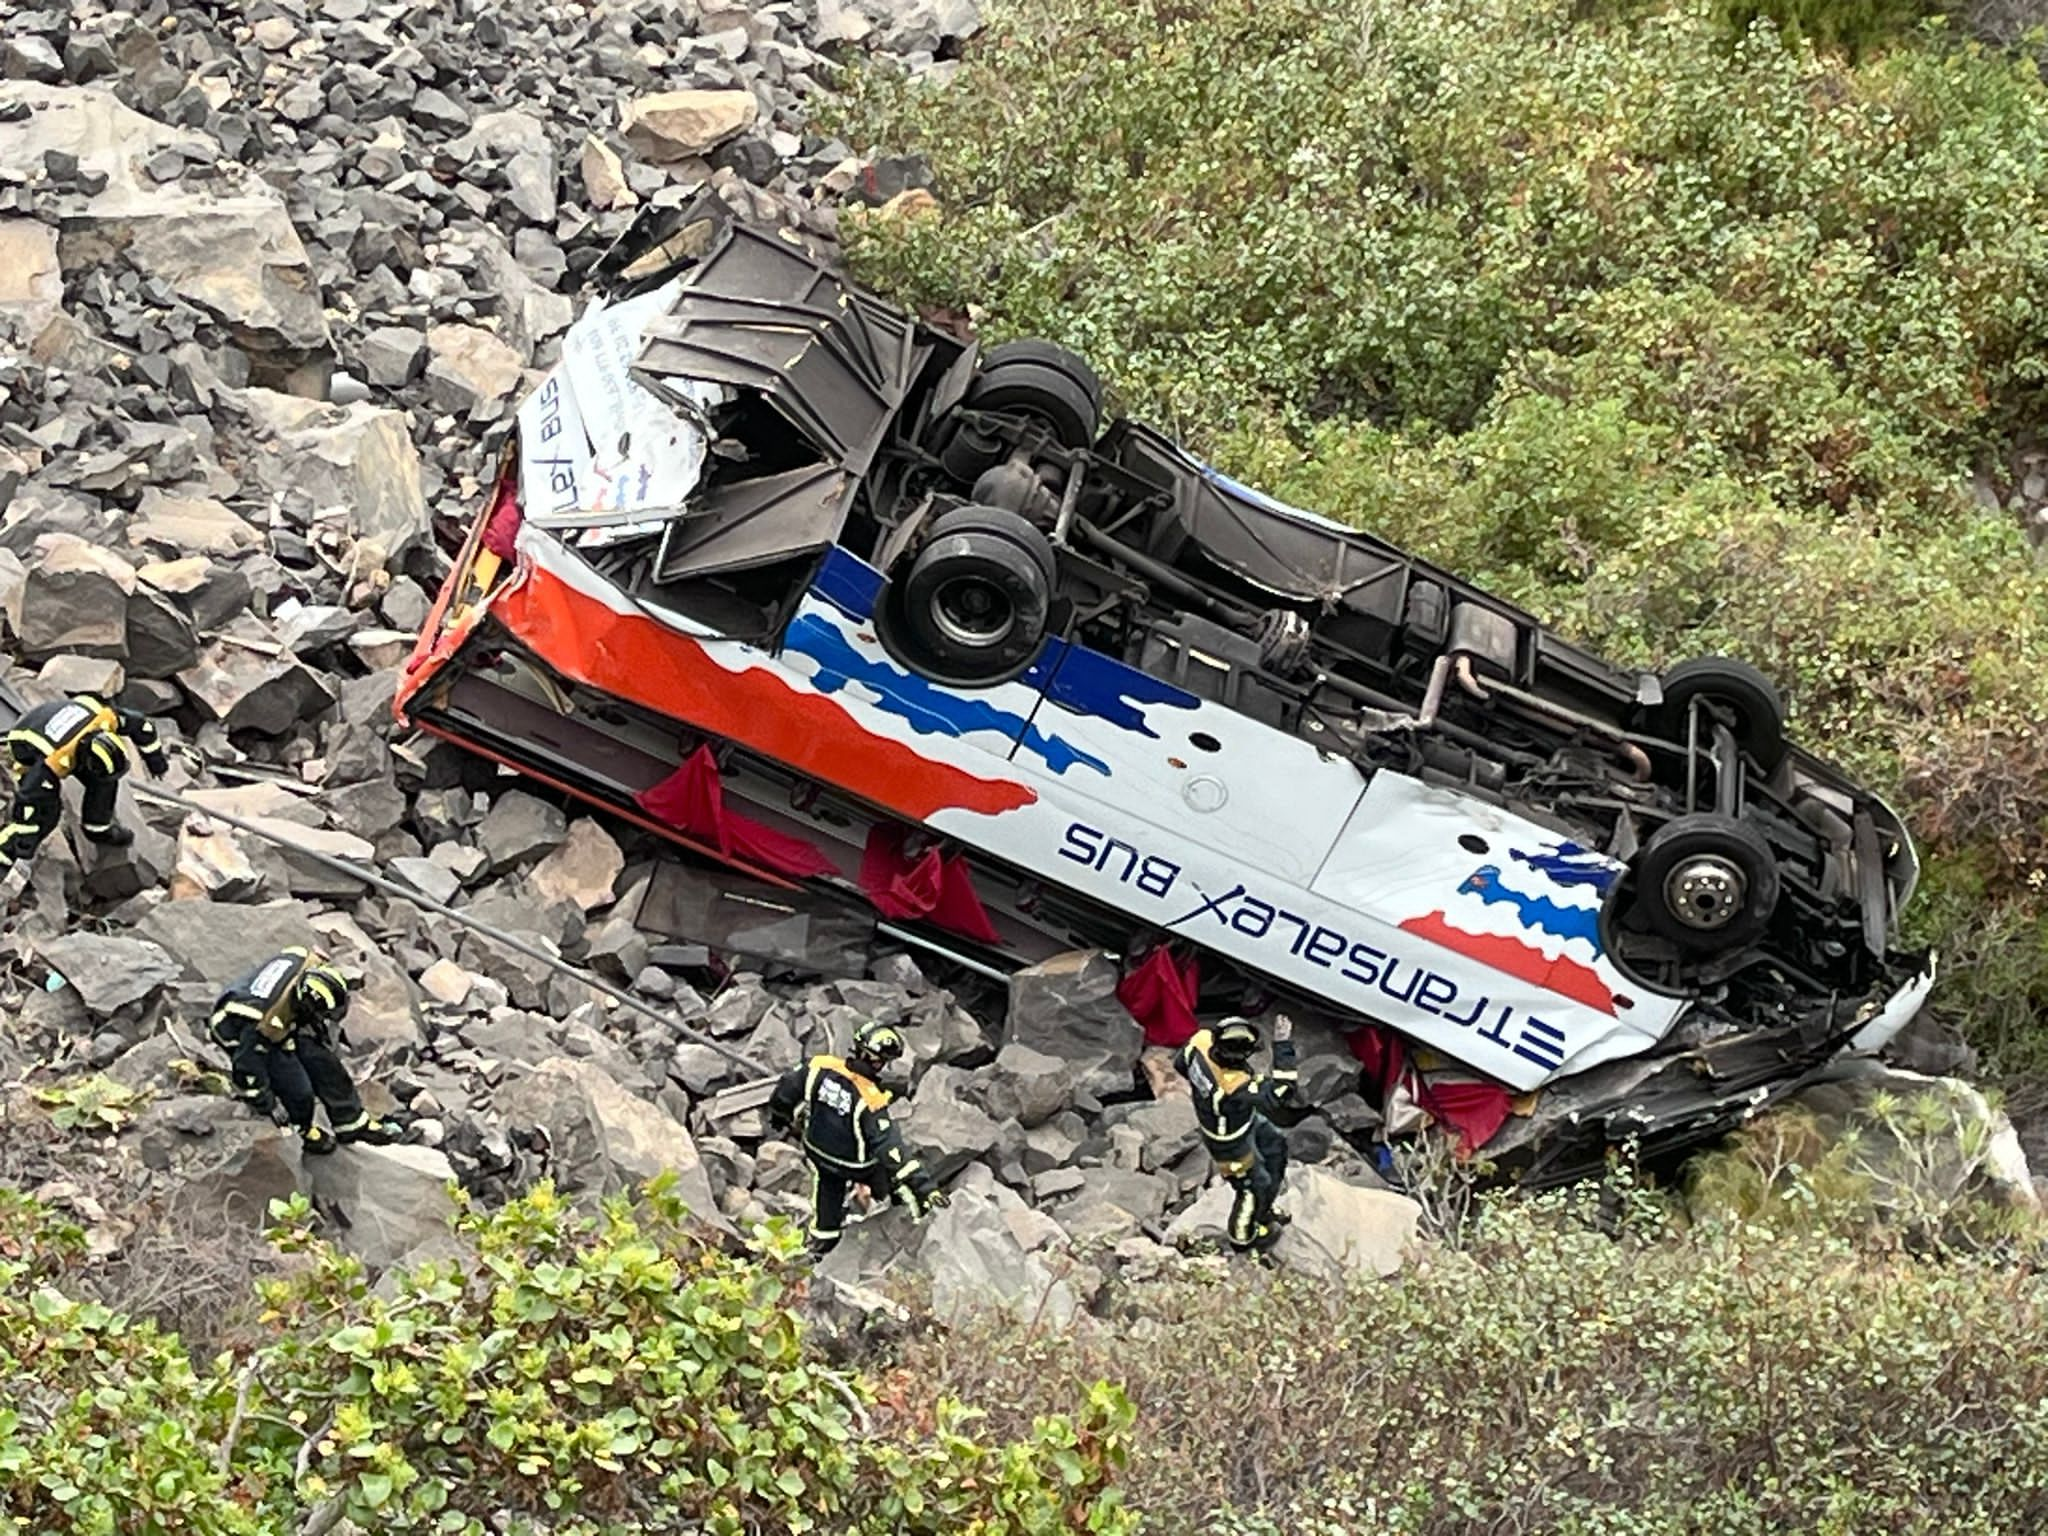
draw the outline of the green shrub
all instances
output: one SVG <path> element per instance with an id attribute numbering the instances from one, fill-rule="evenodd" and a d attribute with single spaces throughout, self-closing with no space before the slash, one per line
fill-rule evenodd
<path id="1" fill-rule="evenodd" d="M 1730 35 L 1741 36 L 1760 21 L 1775 26 L 1788 37 L 1802 38 L 1817 45 L 1844 49 L 1854 58 L 1877 44 L 1892 42 L 1935 10 L 1926 0 L 1719 0 L 1715 12 Z"/>
<path id="2" fill-rule="evenodd" d="M 1242 478 L 1415 547 L 1627 664 L 1719 652 L 1750 658 L 1784 682 L 1800 736 L 1896 797 L 1930 858 L 1912 929 L 1960 958 L 1935 999 L 2011 1078 L 2040 1061 L 2048 978 L 2039 904 L 2048 850 L 2048 581 L 2009 515 L 1976 506 L 1967 479 L 2048 415 L 2048 87 L 2032 64 L 1921 34 L 1859 65 L 1799 38 L 1887 20 L 1899 6 L 1798 4 L 1792 33 L 1757 26 L 1731 42 L 1707 5 L 1633 5 L 1625 26 L 1565 0 L 1375 0 L 1336 10 L 1301 1 L 1019 0 L 944 90 L 867 79 L 844 125 L 859 139 L 932 157 L 944 205 L 937 219 L 848 222 L 856 268 L 903 297 L 971 312 L 989 335 L 1046 334 L 1094 357 L 1122 406 L 1176 432 Z"/>
<path id="3" fill-rule="evenodd" d="M 1175 1531 L 1472 1536 L 1512 1529 L 1605 1536 L 1945 1533 L 2015 1536 L 2048 1520 L 2048 1357 L 2036 1347 L 2048 1292 L 2039 1273 L 1978 1258 L 1940 1262 L 1871 1255 L 1828 1232 L 1719 1218 L 1689 1224 L 1624 1175 L 1605 1188 L 1490 1202 L 1459 1250 L 1437 1250 L 1396 1282 L 1340 1289 L 1239 1267 L 1218 1280 L 1177 1279 L 1130 1290 L 1100 1327 L 1021 1339 L 1008 1327 L 911 1340 L 902 1364 L 937 1389 L 1002 1404 L 1010 1429 L 1100 1374 L 1122 1380 L 1140 1411 L 1126 1488 L 1151 1528 Z"/>
<path id="4" fill-rule="evenodd" d="M 597 1218 L 571 1213 L 545 1185 L 497 1214 L 465 1213 L 458 1226 L 474 1257 L 399 1273 L 385 1294 L 371 1293 L 358 1264 L 313 1239 L 303 1198 L 279 1209 L 281 1246 L 304 1257 L 297 1274 L 261 1284 L 273 1338 L 197 1368 L 175 1338 L 37 1280 L 38 1251 L 74 1241 L 25 1200 L 0 1207 L 0 1530 L 236 1535 L 296 1528 L 312 1508 L 330 1509 L 378 1532 L 541 1531 L 557 1536 L 625 1536 L 643 1532 L 805 1531 L 1042 1533 L 1133 1529 L 1112 1481 L 1128 1449 L 1132 1410 L 1117 1389 L 1097 1384 L 1079 1395 L 1080 1413 L 1046 1412 L 1007 1444 L 978 1436 L 970 1409 L 939 1397 L 919 1424 L 874 1427 L 874 1393 L 861 1377 L 828 1367 L 810 1347 L 790 1303 L 796 1238 L 778 1230 L 746 1261 L 694 1239 L 671 1195 L 658 1185 L 637 1205 L 614 1199 Z"/>

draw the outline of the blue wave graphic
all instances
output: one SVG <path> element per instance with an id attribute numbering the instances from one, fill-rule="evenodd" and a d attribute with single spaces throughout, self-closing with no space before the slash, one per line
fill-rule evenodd
<path id="1" fill-rule="evenodd" d="M 1619 873 L 1618 869 L 1589 850 L 1571 841 L 1561 841 L 1535 853 L 1510 848 L 1510 857 L 1545 875 L 1560 885 L 1570 886 L 1583 885 L 1603 894 L 1611 887 Z"/>
<path id="2" fill-rule="evenodd" d="M 1477 895 L 1488 904 L 1503 904 L 1514 908 L 1523 927 L 1538 930 L 1562 939 L 1577 939 L 1591 943 L 1596 953 L 1601 951 L 1597 910 L 1560 905 L 1546 897 L 1531 896 L 1511 888 L 1502 881 L 1499 867 L 1484 864 L 1459 886 L 1460 893 Z"/>
<path id="3" fill-rule="evenodd" d="M 1049 684 L 1041 683 L 1050 702 L 1076 713 L 1105 721 L 1121 729 L 1159 739 L 1159 734 L 1146 724 L 1142 705 L 1159 704 L 1193 711 L 1201 702 L 1195 695 L 1098 652 L 1057 641 L 1063 655 L 1046 657 L 1054 666 Z"/>
<path id="4" fill-rule="evenodd" d="M 830 549 L 812 584 L 811 592 L 859 621 L 872 617 L 883 583 L 882 573 L 835 545 Z"/>
<path id="5" fill-rule="evenodd" d="M 1108 777 L 1109 765 L 1056 735 L 1047 734 L 1016 713 L 999 709 L 985 699 L 967 697 L 861 653 L 835 626 L 818 614 L 800 614 L 789 626 L 784 637 L 783 650 L 808 656 L 819 665 L 813 683 L 821 692 L 834 693 L 856 680 L 879 696 L 875 706 L 906 721 L 918 733 L 962 737 L 978 730 L 998 733 L 1041 758 L 1052 772 L 1062 774 L 1075 765 L 1085 765 Z"/>

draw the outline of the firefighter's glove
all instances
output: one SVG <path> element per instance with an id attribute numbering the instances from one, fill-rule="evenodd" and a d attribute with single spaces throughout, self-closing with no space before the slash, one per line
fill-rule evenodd
<path id="1" fill-rule="evenodd" d="M 927 1212 L 944 1208 L 950 1204 L 950 1194 L 944 1188 L 932 1190 L 924 1199 L 923 1203 Z"/>
<path id="2" fill-rule="evenodd" d="M 161 779 L 168 770 L 169 762 L 167 754 L 160 748 L 143 752 L 141 756 L 144 768 L 152 779 Z"/>

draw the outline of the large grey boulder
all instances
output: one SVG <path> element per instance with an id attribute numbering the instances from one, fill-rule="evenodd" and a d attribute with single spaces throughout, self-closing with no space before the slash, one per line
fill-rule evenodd
<path id="1" fill-rule="evenodd" d="M 489 858 L 492 873 L 499 873 L 561 846 L 568 833 L 567 818 L 559 808 L 522 791 L 511 790 L 497 796 L 477 830 L 476 843 Z"/>
<path id="2" fill-rule="evenodd" d="M 1098 1097 L 1130 1091 L 1144 1043 L 1142 1029 L 1116 998 L 1117 966 L 1099 951 L 1070 951 L 1016 973 L 1011 979 L 1004 1043 L 1019 1043 L 1068 1063 L 1073 1090 Z"/>
<path id="3" fill-rule="evenodd" d="M 349 533 L 375 566 L 391 563 L 426 536 L 430 520 L 423 490 L 421 466 L 405 413 L 358 402 L 344 407 L 261 389 L 248 389 L 233 398 L 246 425 L 240 469 L 250 487 L 303 514 L 341 509 Z"/>
<path id="4" fill-rule="evenodd" d="M 139 581 L 129 596 L 126 613 L 127 654 L 125 668 L 128 678 L 168 680 L 197 663 L 201 645 L 194 624 L 169 596 Z"/>
<path id="5" fill-rule="evenodd" d="M 1028 1129 L 1044 1124 L 1066 1106 L 1071 1096 L 1068 1063 L 1015 1040 L 1003 1047 L 992 1063 L 977 1069 L 967 1081 L 967 1091 L 996 1119 L 1014 1120 Z"/>
<path id="6" fill-rule="evenodd" d="M 1072 1281 L 1075 1273 L 1057 1274 L 1042 1255 L 1028 1251 L 1000 1206 L 994 1188 L 956 1190 L 948 1206 L 932 1214 L 925 1223 L 915 1257 L 916 1266 L 929 1275 L 932 1311 L 943 1322 L 988 1309 L 1003 1311 L 1022 1320 L 1037 1319 L 1055 1330 L 1066 1327 L 1087 1300 Z"/>
<path id="7" fill-rule="evenodd" d="M 1217 1180 L 1204 1187 L 1193 1202 L 1173 1217 L 1164 1231 L 1167 1241 L 1178 1246 L 1204 1243 L 1221 1243 L 1227 1240 L 1228 1217 L 1236 1199 L 1236 1191 L 1224 1181 Z"/>
<path id="8" fill-rule="evenodd" d="M 1000 1125 L 967 1097 L 972 1076 L 962 1069 L 943 1065 L 926 1074 L 914 1098 L 892 1106 L 892 1113 L 905 1140 L 923 1157 L 935 1178 L 942 1180 L 996 1148 L 1003 1135 Z"/>
<path id="9" fill-rule="evenodd" d="M 289 945 L 315 942 L 311 908 L 297 901 L 277 901 L 256 906 L 190 900 L 165 902 L 144 916 L 135 931 L 180 961 L 184 975 L 218 991 Z"/>
<path id="10" fill-rule="evenodd" d="M 199 1230 L 227 1226 L 258 1228 L 267 1225 L 270 1201 L 286 1199 L 304 1187 L 304 1163 L 297 1134 L 283 1131 L 229 1099 L 183 1099 L 154 1102 L 144 1109 L 132 1137 L 143 1165 L 174 1179 L 173 1205 Z"/>
<path id="11" fill-rule="evenodd" d="M 461 932 L 456 957 L 467 968 L 503 983 L 518 1006 L 528 1009 L 545 1008 L 550 984 L 556 974 L 549 965 L 480 932 L 465 929 Z M 550 923 L 549 911 L 531 900 L 522 900 L 507 890 L 493 890 L 469 902 L 462 910 L 474 919 L 545 954 L 560 954 L 559 931 L 542 932 Z"/>
<path id="12" fill-rule="evenodd" d="M 205 714 L 231 732 L 247 730 L 265 736 L 279 736 L 332 707 L 335 698 L 322 676 L 294 657 L 266 655 L 223 640 L 206 648 L 192 665 L 176 673 L 177 681 Z"/>
<path id="13" fill-rule="evenodd" d="M 448 1187 L 455 1179 L 455 1171 L 440 1151 L 416 1145 L 374 1146 L 348 1145 L 331 1155 L 305 1160 L 305 1177 L 322 1213 L 332 1219 L 338 1244 L 374 1270 L 385 1269 L 448 1231 L 455 1209 Z"/>
<path id="14" fill-rule="evenodd" d="M 99 657 L 124 658 L 128 652 L 127 619 L 129 597 L 136 589 L 136 569 L 114 553 L 67 533 L 48 533 L 37 539 L 9 619 L 26 657 L 37 659 L 62 653 Z"/>
<path id="15" fill-rule="evenodd" d="M 1192 1099 L 1185 1096 L 1175 1096 L 1130 1110 L 1123 1123 L 1137 1130 L 1142 1137 L 1141 1167 L 1148 1172 L 1167 1168 L 1203 1143 Z"/>
<path id="16" fill-rule="evenodd" d="M 678 1196 L 698 1218 L 715 1226 L 725 1227 L 703 1163 L 687 1130 L 661 1108 L 631 1095 L 594 1063 L 556 1055 L 500 1091 L 496 1106 L 510 1125 L 545 1127 L 550 1138 L 557 1183 L 566 1190 L 605 1193 L 628 1189 L 665 1173 L 674 1174 Z"/>
<path id="17" fill-rule="evenodd" d="M 686 1041 L 675 1048 L 667 1067 L 668 1078 L 694 1097 L 707 1097 L 741 1079 L 743 1070 L 723 1054 L 707 1045 Z"/>
<path id="18" fill-rule="evenodd" d="M 210 497 L 167 494 L 151 486 L 143 491 L 137 515 L 128 520 L 124 533 L 129 546 L 156 548 L 169 557 L 200 555 L 235 558 L 260 548 L 263 540 L 257 529 L 223 503 Z"/>
<path id="19" fill-rule="evenodd" d="M 532 223 L 552 225 L 557 215 L 555 156 L 546 125 L 525 111 L 509 110 L 481 114 L 465 135 L 450 145 L 450 152 L 467 160 L 486 155 L 497 160 L 506 182 L 508 201 Z"/>
<path id="20" fill-rule="evenodd" d="M 106 1018 L 142 1000 L 181 975 L 180 963 L 161 947 L 150 941 L 77 930 L 38 942 L 37 947 L 43 958 L 78 994 L 94 1017 Z"/>
<path id="21" fill-rule="evenodd" d="M 1333 1280 L 1356 1277 L 1387 1277 L 1401 1270 L 1416 1245 L 1421 1208 L 1413 1199 L 1387 1190 L 1350 1183 L 1319 1167 L 1291 1168 L 1278 1207 L 1293 1218 L 1273 1248 L 1274 1258 L 1285 1266 Z"/>
<path id="22" fill-rule="evenodd" d="M 490 1060 L 530 1070 L 563 1053 L 553 1039 L 551 1020 L 516 1008 L 499 1008 L 485 1018 L 466 1020 L 461 1027 L 461 1035 L 471 1048 Z"/>
<path id="23" fill-rule="evenodd" d="M 522 361 L 531 360 L 540 345 L 567 330 L 577 316 L 573 299 L 543 287 L 493 229 L 487 227 L 477 233 L 481 268 L 497 295 L 501 322 L 498 335 Z"/>
<path id="24" fill-rule="evenodd" d="M 249 608 L 253 593 L 251 581 L 239 567 L 202 556 L 189 556 L 138 566 L 137 582 L 170 599 L 201 632 L 212 632 Z"/>
<path id="25" fill-rule="evenodd" d="M 1074 1171 L 1073 1187 L 1050 1212 L 1072 1238 L 1080 1242 L 1112 1241 L 1136 1233 L 1145 1225 L 1159 1222 L 1178 1188 L 1164 1178 L 1131 1169 L 1100 1167 Z"/>
<path id="26" fill-rule="evenodd" d="M 0 105 L 26 105 L 26 116 L 0 123 L 0 166 L 41 167 L 50 152 L 77 158 L 81 178 L 49 201 L 60 228 L 59 256 L 66 276 L 94 273 L 122 260 L 222 322 L 246 349 L 293 356 L 324 352 L 330 343 L 324 310 L 306 255 L 280 194 L 260 177 L 221 155 L 219 145 L 201 133 L 169 127 L 124 106 L 111 92 L 95 87 L 16 82 L 0 83 Z M 166 150 L 217 167 L 208 179 L 158 182 L 143 169 Z M 88 178 L 105 178 L 96 191 L 84 191 Z"/>

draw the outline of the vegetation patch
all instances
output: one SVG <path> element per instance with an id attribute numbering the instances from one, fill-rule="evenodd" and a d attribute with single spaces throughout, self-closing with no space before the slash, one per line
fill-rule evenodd
<path id="1" fill-rule="evenodd" d="M 274 1208 L 277 1244 L 303 1260 L 289 1276 L 261 1281 L 264 1339 L 196 1361 L 177 1337 L 75 1293 L 68 1274 L 84 1247 L 81 1230 L 0 1186 L 0 1531 L 246 1536 L 331 1528 L 343 1517 L 376 1532 L 546 1531 L 552 1536 L 629 1536 L 643 1532 L 1120 1532 L 1135 1528 L 1112 1481 L 1128 1450 L 1131 1409 L 1119 1390 L 1099 1384 L 1006 1443 L 981 1436 L 973 1410 L 945 1396 L 919 1397 L 917 1411 L 881 1415 L 870 1383 L 821 1359 L 795 1310 L 797 1238 L 779 1231 L 746 1259 L 698 1241 L 671 1194 L 658 1183 L 637 1203 L 613 1199 L 598 1217 L 571 1212 L 546 1185 L 490 1216 L 468 1211 L 457 1225 L 465 1260 L 402 1269 L 372 1292 L 358 1263 L 313 1238 L 304 1197 Z"/>
<path id="2" fill-rule="evenodd" d="M 1236 1267 L 1213 1280 L 1179 1278 L 1130 1287 L 1101 1326 L 1025 1337 L 1002 1323 L 912 1339 L 901 1366 L 937 1389 L 1004 1405 L 990 1428 L 1011 1432 L 1101 1374 L 1123 1382 L 1139 1412 L 1126 1488 L 1151 1529 L 1248 1536 L 1369 1531 L 1454 1536 L 1517 1530 L 1612 1536 L 1671 1531 L 1757 1536 L 1788 1531 L 2013 1534 L 2048 1520 L 2048 1361 L 2034 1345 L 2048 1288 L 2012 1251 L 1924 1258 L 1875 1242 L 1863 1171 L 1834 1158 L 1812 1178 L 1777 1164 L 1768 1197 L 1727 1169 L 1716 1175 L 1724 1192 L 1745 1195 L 1750 1215 L 1708 1206 L 1693 1217 L 1622 1171 L 1605 1184 L 1531 1199 L 1488 1197 L 1468 1231 L 1393 1283 L 1343 1288 Z"/>

